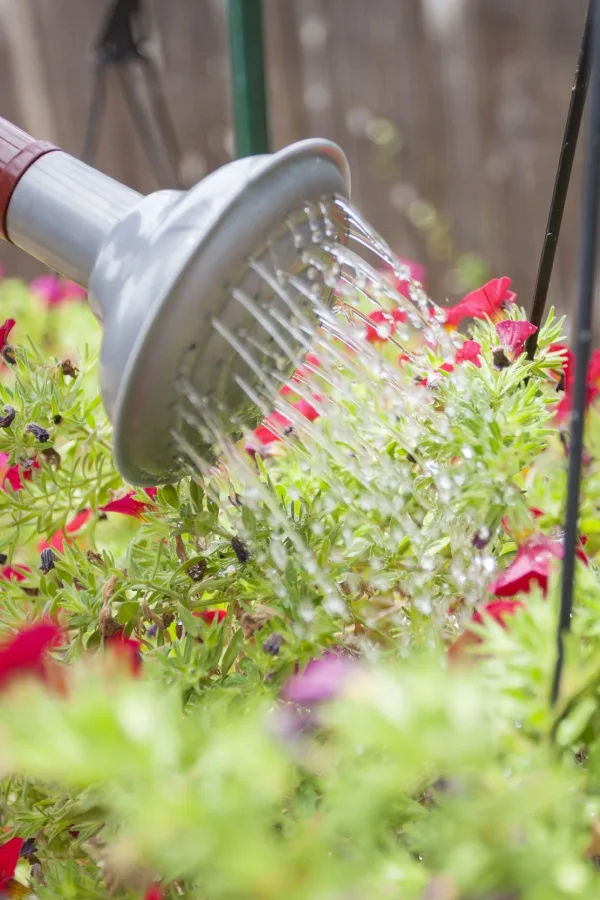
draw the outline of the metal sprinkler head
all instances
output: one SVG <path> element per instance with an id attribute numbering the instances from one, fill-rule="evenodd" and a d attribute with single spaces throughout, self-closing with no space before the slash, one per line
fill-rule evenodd
<path id="1" fill-rule="evenodd" d="M 114 452 L 118 468 L 129 483 L 146 486 L 177 481 L 187 470 L 181 454 L 181 440 L 202 458 L 211 458 L 213 435 L 198 422 L 198 409 L 204 408 L 234 434 L 244 424 L 251 428 L 261 416 L 255 401 L 265 369 L 292 369 L 305 353 L 295 317 L 310 305 L 307 277 L 316 275 L 303 246 L 312 246 L 316 233 L 343 242 L 347 225 L 334 196 L 349 196 L 349 170 L 341 148 L 325 140 L 305 140 L 273 154 L 237 160 L 222 167 L 188 191 L 160 191 L 144 197 L 46 142 L 36 140 L 0 118 L 0 230 L 4 238 L 88 289 L 91 307 L 104 326 L 99 379 L 103 401 L 114 428 Z M 320 299 L 333 293 L 321 280 Z M 190 397 L 195 407 L 193 417 L 189 410 Z"/>

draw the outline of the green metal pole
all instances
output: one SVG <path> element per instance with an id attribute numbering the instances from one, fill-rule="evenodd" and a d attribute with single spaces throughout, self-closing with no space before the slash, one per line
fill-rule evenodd
<path id="1" fill-rule="evenodd" d="M 238 157 L 251 156 L 269 152 L 267 105 L 263 41 L 263 29 L 262 0 L 229 0 L 228 7 L 230 54 L 233 100 L 233 113 L 236 153 Z"/>

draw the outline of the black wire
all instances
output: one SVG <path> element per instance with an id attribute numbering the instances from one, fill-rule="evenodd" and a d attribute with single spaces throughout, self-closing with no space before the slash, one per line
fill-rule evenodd
<path id="1" fill-rule="evenodd" d="M 587 373 L 592 339 L 593 307 L 596 272 L 598 232 L 598 215 L 600 203 L 600 0 L 592 0 L 593 16 L 591 27 L 592 66 L 590 96 L 590 118 L 586 152 L 583 192 L 582 227 L 578 309 L 575 347 L 575 380 L 571 418 L 571 431 L 569 452 L 563 564 L 559 622 L 557 638 L 557 655 L 551 697 L 553 705 L 559 696 L 564 657 L 564 634 L 570 630 L 573 598 L 576 551 L 578 540 L 578 517 L 587 388 Z"/>
<path id="2" fill-rule="evenodd" d="M 546 303 L 573 165 L 589 82 L 591 54 L 591 29 L 593 0 L 590 0 L 587 13 L 565 128 L 551 202 L 545 236 L 535 286 L 530 321 L 538 329 L 527 341 L 526 348 L 529 358 L 533 358 L 537 345 L 539 331 Z"/>

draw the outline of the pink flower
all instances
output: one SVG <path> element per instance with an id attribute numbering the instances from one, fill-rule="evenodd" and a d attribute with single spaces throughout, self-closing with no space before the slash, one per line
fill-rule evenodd
<path id="1" fill-rule="evenodd" d="M 9 318 L 0 326 L 0 351 L 5 347 L 8 342 L 8 338 L 12 330 L 16 323 L 16 320 Z"/>
<path id="2" fill-rule="evenodd" d="M 81 287 L 74 282 L 50 274 L 41 276 L 33 280 L 29 285 L 30 289 L 38 298 L 41 302 L 50 307 L 59 305 L 68 299 L 81 299 L 87 297 L 87 292 Z"/>
<path id="3" fill-rule="evenodd" d="M 496 330 L 501 341 L 502 347 L 508 359 L 512 361 L 522 354 L 527 339 L 537 331 L 537 327 L 527 321 L 515 321 L 506 319 L 496 324 Z"/>
<path id="4" fill-rule="evenodd" d="M 124 663 L 134 677 L 139 676 L 142 670 L 141 643 L 134 639 L 126 637 L 123 631 L 121 631 L 107 638 L 105 642 L 107 648 L 120 660 Z"/>
<path id="5" fill-rule="evenodd" d="M 227 614 L 226 610 L 220 609 L 209 609 L 205 610 L 192 612 L 194 617 L 201 618 L 207 625 L 211 625 L 216 620 L 218 624 L 226 618 Z"/>
<path id="6" fill-rule="evenodd" d="M 456 328 L 464 318 L 488 318 L 492 321 L 499 321 L 502 317 L 502 311 L 516 300 L 516 294 L 510 290 L 511 279 L 507 277 L 493 279 L 480 288 L 467 294 L 463 299 L 453 307 L 447 309 L 445 321 L 448 326 Z"/>
<path id="7" fill-rule="evenodd" d="M 46 677 L 45 657 L 48 650 L 60 644 L 62 640 L 62 632 L 58 625 L 50 619 L 44 619 L 26 626 L 13 636 L 0 643 L 0 690 L 4 689 L 15 677 L 25 674 L 35 675 L 45 681 Z"/>
<path id="8" fill-rule="evenodd" d="M 563 559 L 563 546 L 561 542 L 540 534 L 531 538 L 520 547 L 513 561 L 489 586 L 489 591 L 499 597 L 511 597 L 522 592 L 528 592 L 535 583 L 546 593 L 550 568 L 553 559 Z"/>
<path id="9" fill-rule="evenodd" d="M 140 501 L 135 498 L 135 491 L 130 491 L 120 498 L 112 501 L 99 508 L 103 512 L 114 512 L 133 517 L 139 519 L 143 518 L 148 509 L 152 508 L 153 504 Z M 150 488 L 145 491 L 150 498 L 153 500 L 157 493 L 151 494 L 152 491 L 156 492 L 156 488 Z"/>
<path id="10" fill-rule="evenodd" d="M 64 530 L 60 529 L 46 541 L 41 541 L 38 545 L 39 552 L 45 549 L 50 548 L 57 550 L 60 554 L 64 552 L 64 542 L 69 540 L 68 535 L 75 533 L 81 530 L 88 521 L 92 513 L 91 509 L 87 508 L 76 514 L 74 518 L 67 523 Z"/>
<path id="11" fill-rule="evenodd" d="M 384 342 L 395 333 L 396 325 L 407 321 L 407 313 L 398 308 L 389 311 L 381 309 L 376 310 L 367 317 L 374 325 L 368 324 L 367 327 L 366 340 L 371 343 L 375 343 Z"/>
<path id="12" fill-rule="evenodd" d="M 0 891 L 3 897 L 5 890 L 7 898 L 11 896 L 10 890 L 11 886 L 11 882 L 15 873 L 16 869 L 24 842 L 23 838 L 15 837 L 5 843 L 0 845 Z"/>
<path id="13" fill-rule="evenodd" d="M 326 652 L 320 659 L 311 660 L 303 671 L 292 676 L 285 685 L 282 694 L 283 699 L 302 706 L 308 706 L 332 699 L 340 693 L 353 669 L 353 664 L 348 658 L 333 652 Z"/>

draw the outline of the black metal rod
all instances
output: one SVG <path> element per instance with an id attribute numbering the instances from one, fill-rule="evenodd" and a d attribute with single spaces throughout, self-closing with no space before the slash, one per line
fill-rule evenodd
<path id="1" fill-rule="evenodd" d="M 526 347 L 529 358 L 533 358 L 537 345 L 539 329 L 545 309 L 547 298 L 573 165 L 588 88 L 590 73 L 590 38 L 593 0 L 590 0 L 587 13 L 569 107 L 550 207 L 548 219 L 533 297 L 530 320 L 538 330 L 529 338 Z"/>
<path id="2" fill-rule="evenodd" d="M 563 564 L 559 622 L 557 638 L 557 656 L 551 697 L 553 705 L 559 696 L 564 657 L 564 634 L 570 630 L 573 598 L 576 551 L 578 539 L 578 520 L 587 387 L 587 372 L 591 348 L 598 237 L 598 216 L 600 204 L 600 0 L 592 0 L 593 14 L 591 29 L 592 70 L 591 77 L 589 131 L 587 142 L 584 178 L 577 328 L 575 338 L 575 380 L 571 415 Z"/>

